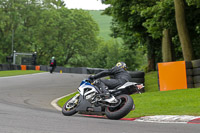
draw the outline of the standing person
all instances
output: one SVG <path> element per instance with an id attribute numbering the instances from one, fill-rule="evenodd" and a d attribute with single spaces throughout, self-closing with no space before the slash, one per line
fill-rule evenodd
<path id="1" fill-rule="evenodd" d="M 54 56 L 53 56 L 50 61 L 50 66 L 51 70 L 50 68 L 50 73 L 53 73 L 54 69 L 55 71 L 56 65 L 56 60 Z"/>
<path id="2" fill-rule="evenodd" d="M 104 96 L 105 96 L 106 100 L 112 101 L 114 99 L 110 94 L 108 90 L 109 89 L 113 89 L 119 86 L 121 86 L 127 82 L 129 82 L 131 80 L 131 76 L 130 75 L 127 71 L 127 67 L 125 63 L 123 62 L 118 62 L 112 69 L 101 71 L 103 72 L 98 73 L 95 75 L 93 75 L 89 76 L 89 79 L 93 80 L 108 76 L 113 76 L 113 79 L 102 79 L 98 80 L 96 84 L 97 84 L 97 85 L 100 89 Z M 138 85 L 136 86 L 140 89 L 144 86 L 142 85 Z"/>

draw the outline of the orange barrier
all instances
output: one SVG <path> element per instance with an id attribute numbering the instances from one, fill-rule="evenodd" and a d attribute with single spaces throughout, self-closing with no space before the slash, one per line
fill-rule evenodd
<path id="1" fill-rule="evenodd" d="M 21 65 L 21 70 L 26 70 L 26 65 Z"/>
<path id="2" fill-rule="evenodd" d="M 35 70 L 40 70 L 40 66 L 35 66 Z"/>
<path id="3" fill-rule="evenodd" d="M 160 91 L 164 91 L 180 89 L 187 89 L 187 85 L 186 68 L 185 61 L 179 61 L 175 62 L 170 62 L 162 63 L 158 63 L 158 71 L 159 81 L 159 85 Z"/>

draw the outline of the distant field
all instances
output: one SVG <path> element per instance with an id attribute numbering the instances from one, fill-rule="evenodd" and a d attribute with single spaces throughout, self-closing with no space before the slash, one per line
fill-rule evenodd
<path id="1" fill-rule="evenodd" d="M 101 36 L 104 40 L 108 40 L 113 39 L 108 35 L 111 34 L 111 30 L 110 29 L 112 17 L 106 15 L 102 15 L 100 14 L 104 11 L 98 11 L 93 10 L 89 11 L 89 12 L 93 18 L 97 23 L 98 24 L 100 29 L 100 34 L 99 32 L 100 38 Z"/>

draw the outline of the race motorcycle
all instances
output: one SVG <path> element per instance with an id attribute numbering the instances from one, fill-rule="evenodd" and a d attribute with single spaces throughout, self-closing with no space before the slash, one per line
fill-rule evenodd
<path id="1" fill-rule="evenodd" d="M 78 90 L 78 94 L 77 94 L 66 102 L 63 107 L 62 110 L 63 115 L 68 116 L 70 116 L 76 114 L 77 112 L 81 114 L 89 114 L 102 115 L 106 115 L 107 118 L 112 119 L 116 119 L 114 120 L 120 119 L 127 115 L 129 112 L 135 108 L 134 102 L 130 95 L 136 92 L 140 92 L 136 85 L 138 84 L 134 82 L 128 82 L 121 86 L 114 89 L 110 90 L 109 91 L 112 96 L 113 97 L 109 99 L 105 99 L 100 90 L 95 84 L 95 82 L 100 82 L 96 80 L 97 81 L 92 82 L 91 80 L 83 80 L 77 90 Z"/>

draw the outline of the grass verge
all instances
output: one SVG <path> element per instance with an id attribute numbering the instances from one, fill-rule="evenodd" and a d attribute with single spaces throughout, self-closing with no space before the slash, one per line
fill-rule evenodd
<path id="1" fill-rule="evenodd" d="M 149 92 L 141 94 L 136 94 L 132 95 L 132 97 L 134 100 L 136 108 L 135 110 L 130 112 L 126 117 L 139 117 L 143 116 L 162 115 L 194 115 L 200 116 L 200 96 L 199 98 L 200 93 L 200 89 L 196 88 L 195 89 L 177 90 L 170 91 L 154 92 Z"/>
<path id="2" fill-rule="evenodd" d="M 0 77 L 14 76 L 21 75 L 29 74 L 40 73 L 44 71 L 29 70 L 13 70 L 11 71 L 0 71 Z"/>
<path id="3" fill-rule="evenodd" d="M 135 94 L 131 95 L 134 101 L 136 107 L 135 110 L 130 112 L 126 117 L 127 118 L 133 118 L 145 116 L 160 115 L 189 115 L 200 116 L 200 88 L 186 89 L 181 90 L 165 91 L 160 92 L 158 89 L 158 83 L 157 72 L 150 72 L 145 75 L 145 88 L 146 92 L 141 94 Z M 68 96 L 58 101 L 58 106 L 62 107 L 66 101 L 70 98 L 76 94 L 72 95 Z"/>

